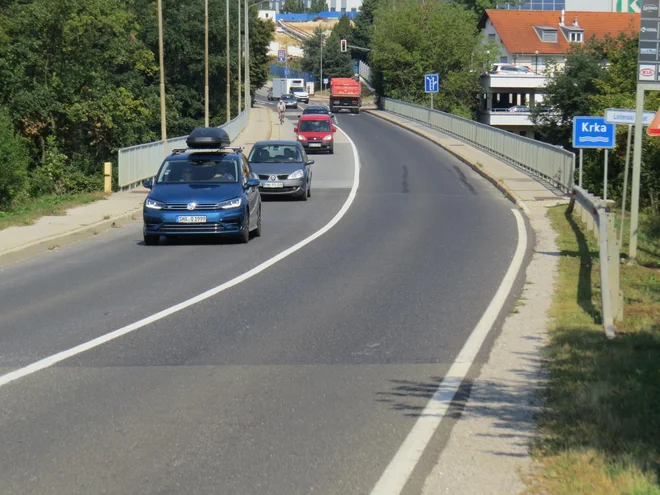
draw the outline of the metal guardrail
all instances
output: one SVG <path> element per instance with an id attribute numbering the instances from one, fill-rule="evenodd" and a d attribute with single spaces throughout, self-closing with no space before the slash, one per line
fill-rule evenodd
<path id="1" fill-rule="evenodd" d="M 281 28 L 288 34 L 301 41 L 305 41 L 313 36 L 313 34 L 296 27 L 289 25 L 286 21 L 279 20 L 278 23 Z"/>
<path id="2" fill-rule="evenodd" d="M 167 153 L 162 140 L 120 149 L 118 155 L 118 184 L 120 188 L 131 187 L 156 174 Z M 249 110 L 246 109 L 229 122 L 220 126 L 228 133 L 230 140 L 234 141 L 247 125 L 249 118 Z M 173 138 L 167 140 L 167 152 L 177 147 L 185 147 L 187 135 Z"/>
<path id="3" fill-rule="evenodd" d="M 381 97 L 381 109 L 402 116 L 440 130 L 498 157 L 503 161 L 520 168 L 549 182 L 569 194 L 574 183 L 575 154 L 555 146 L 518 135 L 464 118 L 418 105 Z"/>
<path id="4" fill-rule="evenodd" d="M 581 219 L 586 225 L 588 230 L 594 234 L 599 243 L 601 301 L 604 332 L 608 338 L 613 339 L 616 335 L 614 322 L 623 320 L 623 297 L 620 287 L 620 248 L 614 225 L 614 214 L 610 211 L 614 201 L 605 201 L 593 195 L 578 186 L 574 186 L 571 193 L 571 197 L 568 209 L 569 214 L 576 210 L 580 215 Z"/>

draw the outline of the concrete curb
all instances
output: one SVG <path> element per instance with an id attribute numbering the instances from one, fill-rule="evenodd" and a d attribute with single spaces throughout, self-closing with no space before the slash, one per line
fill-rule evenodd
<path id="1" fill-rule="evenodd" d="M 437 145 L 467 165 L 480 175 L 493 184 L 508 199 L 522 210 L 529 216 L 530 211 L 525 202 L 511 189 L 488 172 L 466 158 L 456 151 L 440 143 L 435 137 L 420 130 L 403 123 L 399 122 L 384 115 L 375 113 L 367 109 L 364 112 L 394 124 L 418 135 Z"/>
<path id="2" fill-rule="evenodd" d="M 135 219 L 134 215 L 142 210 L 141 206 L 123 214 L 69 231 L 8 250 L 0 252 L 0 266 L 2 266 L 48 251 L 91 237 L 111 228 L 118 228 L 122 226 L 120 222 Z"/>

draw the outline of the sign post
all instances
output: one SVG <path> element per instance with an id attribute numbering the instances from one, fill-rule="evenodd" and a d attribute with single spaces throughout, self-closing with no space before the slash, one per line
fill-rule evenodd
<path id="1" fill-rule="evenodd" d="M 430 93 L 431 99 L 431 109 L 433 109 L 433 94 L 439 91 L 439 74 L 426 74 L 424 79 L 425 83 L 425 92 Z"/>
<path id="2" fill-rule="evenodd" d="M 639 207 L 641 168 L 642 143 L 643 131 L 643 117 L 645 94 L 646 90 L 660 90 L 660 84 L 658 84 L 658 71 L 660 63 L 659 53 L 660 49 L 660 0 L 641 0 L 641 20 L 637 75 L 636 110 L 633 157 L 629 252 L 629 261 L 634 262 L 636 258 L 638 233 Z"/>
<path id="3" fill-rule="evenodd" d="M 625 222 L 625 217 L 627 206 L 627 194 L 630 158 L 630 153 L 632 141 L 632 131 L 635 120 L 635 109 L 613 109 L 606 109 L 605 116 L 606 123 L 627 125 L 627 142 L 624 175 L 624 179 L 623 194 L 621 206 L 622 212 L 619 233 L 619 245 L 622 246 L 623 242 L 623 234 Z M 657 115 L 654 112 L 646 111 L 643 114 L 643 125 L 647 126 L 652 124 Z"/>
<path id="4" fill-rule="evenodd" d="M 605 149 L 604 178 L 604 195 L 606 200 L 607 192 L 608 150 L 615 147 L 616 126 L 606 122 L 604 117 L 588 116 L 576 116 L 573 122 L 573 147 L 580 149 L 580 161 L 579 184 L 582 188 L 583 158 L 582 149 L 589 148 L 594 149 Z"/>

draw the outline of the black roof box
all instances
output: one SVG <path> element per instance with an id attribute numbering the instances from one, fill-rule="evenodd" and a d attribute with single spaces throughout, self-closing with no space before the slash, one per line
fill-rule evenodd
<path id="1" fill-rule="evenodd" d="M 188 148 L 203 149 L 216 149 L 226 147 L 230 145 L 230 140 L 226 131 L 219 127 L 198 127 L 191 132 L 186 141 Z"/>

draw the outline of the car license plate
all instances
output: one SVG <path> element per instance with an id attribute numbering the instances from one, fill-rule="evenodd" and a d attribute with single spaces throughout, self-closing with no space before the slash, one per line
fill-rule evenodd
<path id="1" fill-rule="evenodd" d="M 262 184 L 264 188 L 283 188 L 284 186 L 282 182 L 266 182 Z"/>
<path id="2" fill-rule="evenodd" d="M 205 223 L 207 218 L 206 216 L 178 216 L 177 218 L 177 222 L 180 223 Z"/>
<path id="3" fill-rule="evenodd" d="M 310 143 L 309 146 L 312 147 L 321 147 L 321 143 Z"/>

